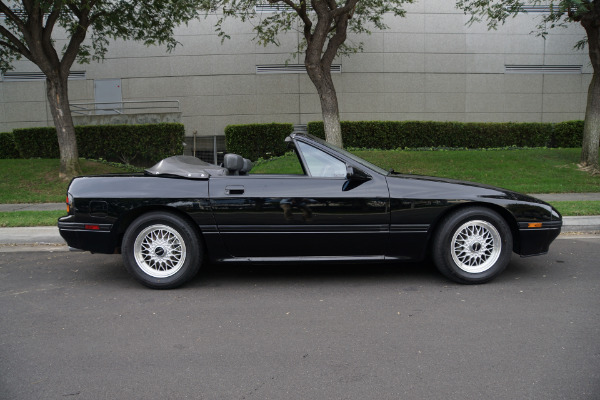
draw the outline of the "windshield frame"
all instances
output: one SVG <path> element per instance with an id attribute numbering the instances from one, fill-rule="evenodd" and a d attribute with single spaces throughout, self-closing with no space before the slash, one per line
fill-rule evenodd
<path id="1" fill-rule="evenodd" d="M 298 138 L 304 137 L 308 138 L 325 147 L 335 152 L 372 171 L 387 177 L 390 173 L 390 172 L 351 153 L 346 150 L 334 145 L 327 142 L 319 138 L 309 134 L 302 133 L 297 136 Z"/>

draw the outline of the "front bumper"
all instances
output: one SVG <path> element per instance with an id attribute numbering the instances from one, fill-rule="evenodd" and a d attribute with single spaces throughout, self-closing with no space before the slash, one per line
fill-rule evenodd
<path id="1" fill-rule="evenodd" d="M 547 253 L 550 245 L 556 238 L 560 234 L 562 226 L 562 220 L 552 221 L 543 222 L 541 227 L 529 227 L 529 223 L 525 222 L 519 222 L 519 235 L 520 239 L 519 244 L 519 250 L 517 253 L 523 257 L 539 255 Z"/>

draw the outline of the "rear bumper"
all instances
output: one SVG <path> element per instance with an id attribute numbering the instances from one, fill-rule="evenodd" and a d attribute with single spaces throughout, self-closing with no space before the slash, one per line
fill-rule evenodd
<path id="1" fill-rule="evenodd" d="M 523 222 L 519 223 L 519 235 L 520 239 L 519 246 L 519 250 L 517 253 L 523 257 L 539 255 L 547 253 L 550 245 L 556 238 L 560 234 L 562 226 L 562 221 L 550 221 L 542 223 L 542 227 L 534 228 L 529 228 L 527 222 Z"/>
<path id="2" fill-rule="evenodd" d="M 98 253 L 113 254 L 118 246 L 116 238 L 112 231 L 112 224 L 96 224 L 92 225 L 88 224 L 68 221 L 69 217 L 62 217 L 58 223 L 58 228 L 60 234 L 71 248 Z"/>

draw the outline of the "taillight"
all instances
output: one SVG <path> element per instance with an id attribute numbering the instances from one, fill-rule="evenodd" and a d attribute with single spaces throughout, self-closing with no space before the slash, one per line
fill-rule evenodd
<path id="1" fill-rule="evenodd" d="M 68 214 L 71 214 L 72 205 L 73 201 L 72 197 L 69 193 L 66 198 L 66 209 Z"/>

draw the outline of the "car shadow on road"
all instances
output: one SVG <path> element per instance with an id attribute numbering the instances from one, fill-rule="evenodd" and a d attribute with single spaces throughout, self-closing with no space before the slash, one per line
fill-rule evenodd
<path id="1" fill-rule="evenodd" d="M 190 282 L 183 286 L 186 288 L 223 287 L 257 285 L 266 286 L 273 285 L 325 283 L 352 285 L 380 284 L 392 282 L 404 285 L 443 285 L 447 286 L 460 285 L 444 278 L 430 260 L 421 262 L 393 263 L 383 263 L 321 264 L 317 263 L 256 265 L 252 264 L 209 264 L 203 265 L 198 275 Z M 124 267 L 120 256 L 94 255 L 94 260 L 85 260 L 86 267 L 79 270 L 87 282 L 103 285 L 129 287 L 138 285 L 127 272 Z M 546 267 L 537 264 L 546 264 L 543 259 L 522 259 L 515 255 L 506 270 L 492 282 L 503 283 L 517 279 L 525 280 L 537 278 Z"/>
<path id="2" fill-rule="evenodd" d="M 326 283 L 340 283 L 354 285 L 365 283 L 399 281 L 409 283 L 433 281 L 444 281 L 438 274 L 432 263 L 423 262 L 421 263 L 410 263 L 370 264 L 361 263 L 345 264 L 325 264 L 311 263 L 288 265 L 283 264 L 273 265 L 245 265 L 241 264 L 221 265 L 208 265 L 203 268 L 196 279 L 189 283 L 186 287 L 256 284 L 266 285 L 273 284 L 308 284 L 313 282 Z"/>

